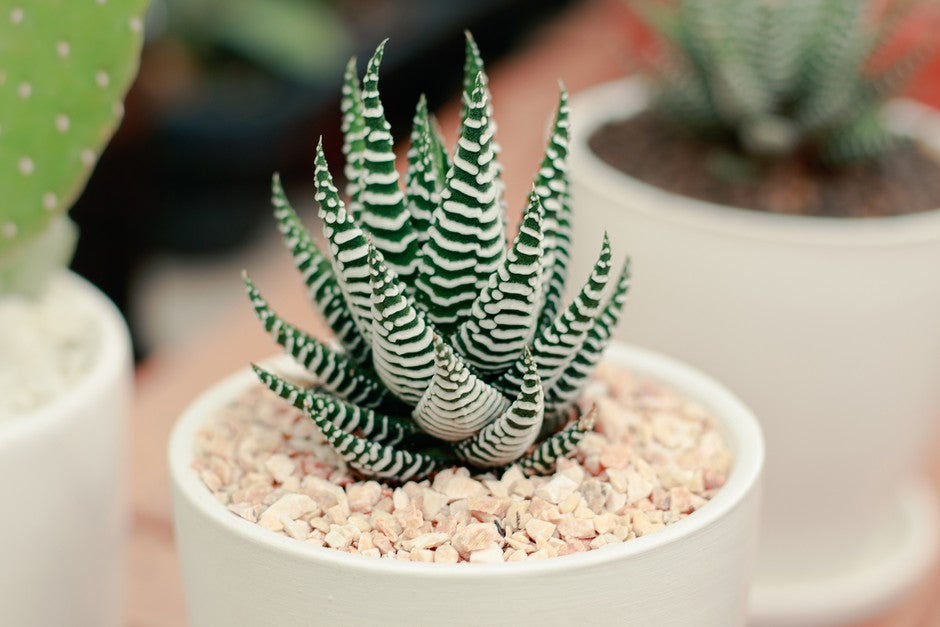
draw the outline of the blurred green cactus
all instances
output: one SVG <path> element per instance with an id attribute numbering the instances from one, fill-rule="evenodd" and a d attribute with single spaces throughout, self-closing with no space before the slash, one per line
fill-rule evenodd
<path id="1" fill-rule="evenodd" d="M 123 117 L 123 98 L 136 74 L 142 40 L 145 0 L 11 0 L 0 13 L 0 189 L 4 190 L 0 208 L 0 292 L 36 290 L 48 271 L 67 262 L 74 244 L 74 231 L 65 214 L 83 188 L 99 156 Z"/>

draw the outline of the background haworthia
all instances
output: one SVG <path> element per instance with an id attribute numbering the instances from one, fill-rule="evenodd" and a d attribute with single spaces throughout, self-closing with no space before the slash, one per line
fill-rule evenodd
<path id="1" fill-rule="evenodd" d="M 697 131 L 728 136 L 746 153 L 766 158 L 802 150 L 831 165 L 877 156 L 892 146 L 894 137 L 884 127 L 877 109 L 900 89 L 938 41 L 934 36 L 923 36 L 888 63 L 872 63 L 873 58 L 897 33 L 897 29 L 922 9 L 929 10 L 936 26 L 938 4 L 933 0 L 905 0 L 874 3 L 867 0 L 815 0 L 801 3 L 746 0 L 676 0 L 662 2 L 634 1 L 670 46 L 664 60 L 654 72 L 659 109 L 680 123 Z"/>
<path id="2" fill-rule="evenodd" d="M 343 105 L 348 176 L 351 205 L 340 198 L 319 144 L 315 162 L 316 195 L 331 260 L 319 252 L 288 203 L 275 176 L 272 195 L 276 221 L 312 298 L 336 333 L 340 351 L 317 340 L 277 316 L 246 275 L 246 289 L 259 320 L 280 346 L 314 375 L 317 385 L 304 389 L 256 366 L 255 371 L 266 386 L 309 416 L 345 462 L 362 474 L 394 482 L 421 478 L 446 465 L 463 464 L 483 469 L 519 463 L 526 473 L 549 472 L 560 457 L 570 455 L 593 422 L 593 414 L 577 417 L 576 403 L 617 323 L 629 282 L 627 266 L 614 278 L 611 249 L 605 236 L 592 271 L 573 301 L 563 308 L 560 300 L 567 271 L 570 219 L 565 161 L 569 142 L 567 100 L 563 87 L 546 150 L 517 233 L 507 249 L 488 91 L 478 50 L 469 35 L 461 132 L 453 155 L 446 152 L 422 97 L 417 105 L 403 193 L 394 164 L 390 129 L 382 114 L 377 72 L 384 42 L 370 61 L 360 92 L 352 61 L 346 72 Z"/>
<path id="3" fill-rule="evenodd" d="M 137 70 L 146 0 L 46 0 L 42 2 L 8 1 L 0 12 L 0 189 L 4 189 L 0 213 L 0 292 L 15 289 L 29 289 L 42 281 L 44 272 L 68 261 L 75 235 L 63 216 L 83 188 L 98 157 L 123 116 L 123 98 Z"/>

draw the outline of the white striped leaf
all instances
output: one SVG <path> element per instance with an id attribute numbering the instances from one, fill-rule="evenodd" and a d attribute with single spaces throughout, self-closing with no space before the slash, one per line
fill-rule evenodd
<path id="1" fill-rule="evenodd" d="M 477 77 L 481 79 L 487 105 L 486 113 L 490 121 L 491 130 L 494 137 L 491 144 L 496 172 L 497 200 L 501 213 L 502 219 L 505 220 L 505 185 L 502 179 L 502 173 L 503 169 L 499 159 L 501 148 L 495 138 L 497 131 L 497 124 L 493 116 L 492 98 L 489 88 L 489 83 L 479 48 L 469 30 L 465 30 L 465 61 L 464 66 L 463 89 L 465 93 L 469 94 L 473 91 Z M 466 101 L 463 101 L 462 118 L 467 112 Z"/>
<path id="2" fill-rule="evenodd" d="M 456 454 L 464 461 L 478 467 L 489 468 L 503 466 L 516 460 L 531 447 L 538 437 L 542 425 L 544 406 L 544 392 L 537 371 L 536 363 L 527 349 L 524 356 L 526 370 L 519 395 L 509 408 L 498 418 L 490 423 L 477 434 L 458 444 L 455 448 Z"/>
<path id="3" fill-rule="evenodd" d="M 321 386 L 342 398 L 364 407 L 375 408 L 388 404 L 392 400 L 390 394 L 381 384 L 360 368 L 349 358 L 332 350 L 319 341 L 283 320 L 273 311 L 246 274 L 243 278 L 245 283 L 246 291 L 257 316 L 264 328 L 284 350 L 289 355 L 310 372 Z"/>
<path id="4" fill-rule="evenodd" d="M 426 321 L 423 312 L 417 310 L 405 293 L 403 285 L 387 266 L 376 248 L 370 243 L 368 247 L 368 256 L 372 294 L 371 298 L 373 365 L 376 372 L 384 384 L 396 397 L 413 406 L 421 399 L 434 374 L 434 331 Z"/>
<path id="5" fill-rule="evenodd" d="M 567 200 L 567 161 L 570 137 L 568 94 L 564 87 L 560 86 L 559 101 L 546 149 L 534 185 L 535 193 L 539 196 L 544 212 L 544 247 L 545 251 L 541 300 L 541 310 L 537 329 L 542 330 L 552 323 L 561 305 L 569 264 L 569 252 L 571 235 L 570 210 Z"/>
<path id="6" fill-rule="evenodd" d="M 310 405 L 305 410 L 314 421 L 328 442 L 337 453 L 348 465 L 366 476 L 399 482 L 422 479 L 437 470 L 440 462 L 436 457 L 395 447 L 378 443 L 346 432 L 337 427 L 325 416 Z"/>
<path id="7" fill-rule="evenodd" d="M 279 177 L 276 173 L 272 180 L 272 203 L 278 227 L 307 288 L 308 296 L 316 305 L 346 351 L 359 364 L 370 363 L 370 347 L 358 329 L 353 315 L 348 308 L 329 261 L 321 254 L 309 232 L 304 227 L 285 195 Z"/>
<path id="8" fill-rule="evenodd" d="M 446 183 L 447 176 L 452 166 L 450 157 L 446 149 L 440 124 L 435 116 L 429 114 L 429 123 L 432 148 L 432 156 L 437 177 L 438 186 L 441 191 Z"/>
<path id="9" fill-rule="evenodd" d="M 538 368 L 539 375 L 546 388 L 550 389 L 564 370 L 570 363 L 595 319 L 601 312 L 601 300 L 611 273 L 611 254 L 609 239 L 605 233 L 601 251 L 588 279 L 568 307 L 559 314 L 551 325 L 537 335 L 532 347 L 532 356 Z M 525 361 L 520 359 L 498 379 L 493 382 L 494 386 L 508 396 L 514 396 L 521 387 L 525 371 Z"/>
<path id="10" fill-rule="evenodd" d="M 429 385 L 417 405 L 412 415 L 414 420 L 422 430 L 439 439 L 452 442 L 463 440 L 476 433 L 511 406 L 509 400 L 470 371 L 453 349 L 439 338 L 435 338 L 435 371 Z"/>
<path id="11" fill-rule="evenodd" d="M 323 151 L 321 137 L 316 150 L 315 180 L 317 191 L 315 196 L 320 205 L 319 216 L 322 222 L 324 235 L 330 247 L 334 275 L 346 299 L 348 308 L 351 312 L 361 335 L 371 344 L 371 290 L 368 263 L 368 243 L 365 236 L 352 216 L 346 209 L 333 182 Z"/>
<path id="12" fill-rule="evenodd" d="M 360 198 L 364 169 L 365 138 L 366 132 L 360 83 L 359 83 L 356 57 L 352 57 L 347 64 L 344 74 L 341 102 L 341 131 L 343 135 L 342 151 L 345 158 L 344 174 L 346 179 L 345 193 L 349 202 L 349 208 L 354 218 L 358 221 L 361 216 L 361 203 Z"/>
<path id="13" fill-rule="evenodd" d="M 421 94 L 416 108 L 411 136 L 411 144 L 407 153 L 408 165 L 406 176 L 407 205 L 419 245 L 423 245 L 427 238 L 427 233 L 431 223 L 433 213 L 440 202 L 442 185 L 440 185 L 435 163 L 434 145 L 425 96 Z"/>
<path id="14" fill-rule="evenodd" d="M 539 313 L 537 308 L 540 295 L 543 251 L 542 207 L 537 194 L 532 192 L 521 225 L 510 249 L 497 271 L 491 275 L 489 283 L 473 304 L 470 316 L 456 331 L 451 341 L 467 362 L 483 373 L 497 373 L 506 369 L 519 359 L 534 334 Z"/>
<path id="15" fill-rule="evenodd" d="M 596 416 L 596 408 L 592 408 L 587 414 L 537 445 L 535 449 L 520 459 L 517 463 L 526 475 L 538 475 L 552 473 L 559 459 L 569 457 L 574 453 L 586 433 L 593 429 Z"/>
<path id="16" fill-rule="evenodd" d="M 442 330 L 449 330 L 458 325 L 469 316 L 473 302 L 488 282 L 491 274 L 497 269 L 505 252 L 505 233 L 497 200 L 496 169 L 493 157 L 490 120 L 486 113 L 486 97 L 479 74 L 472 94 L 465 94 L 469 108 L 462 123 L 458 145 L 442 196 L 442 201 L 434 213 L 427 240 L 421 250 L 419 275 L 416 280 L 416 298 L 428 314 L 428 319 Z"/>
<path id="17" fill-rule="evenodd" d="M 387 264 L 409 285 L 417 269 L 418 242 L 400 186 L 400 178 L 395 166 L 395 157 L 391 128 L 386 119 L 378 88 L 380 63 L 384 53 L 385 40 L 378 47 L 368 64 L 362 86 L 362 108 L 366 131 L 363 164 L 362 188 L 359 197 L 361 204 L 361 223 L 371 236 L 373 243 L 382 254 Z"/>
<path id="18" fill-rule="evenodd" d="M 273 392 L 295 407 L 302 410 L 309 416 L 308 408 L 312 408 L 330 421 L 336 427 L 348 433 L 355 433 L 361 436 L 383 444 L 395 445 L 419 432 L 413 422 L 381 414 L 371 409 L 359 407 L 328 395 L 295 385 L 272 373 L 252 364 L 252 368 L 259 380 Z"/>
<path id="19" fill-rule="evenodd" d="M 581 394 L 617 327 L 630 284 L 629 259 L 622 266 L 617 283 L 601 313 L 594 321 L 583 342 L 571 361 L 546 394 L 546 414 L 542 435 L 556 431 L 567 418 L 575 402 Z"/>

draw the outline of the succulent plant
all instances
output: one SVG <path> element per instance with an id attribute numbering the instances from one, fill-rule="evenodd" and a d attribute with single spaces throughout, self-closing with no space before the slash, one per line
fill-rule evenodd
<path id="1" fill-rule="evenodd" d="M 360 88 L 353 60 L 347 68 L 343 99 L 348 207 L 333 183 L 321 146 L 317 147 L 315 177 L 320 216 L 332 259 L 320 252 L 289 203 L 275 174 L 272 196 L 276 221 L 312 298 L 335 333 L 340 349 L 329 346 L 279 318 L 246 275 L 246 289 L 258 318 L 282 348 L 315 376 L 316 386 L 302 387 L 255 366 L 262 383 L 310 417 L 346 463 L 363 475 L 390 481 L 419 479 L 446 465 L 463 464 L 483 470 L 517 463 L 528 473 L 549 472 L 559 458 L 570 455 L 593 422 L 593 412 L 578 417 L 575 403 L 616 326 L 628 287 L 628 264 L 614 277 L 609 243 L 605 237 L 591 275 L 567 308 L 560 303 L 567 272 L 570 219 L 566 165 L 569 137 L 567 95 L 562 87 L 550 137 L 517 233 L 507 249 L 487 83 L 477 47 L 468 34 L 464 106 L 456 151 L 449 156 L 422 97 L 416 109 L 403 194 L 393 152 L 392 137 L 378 93 L 378 73 L 385 42 L 370 60 Z"/>
<path id="2" fill-rule="evenodd" d="M 872 15 L 873 4 L 867 0 L 811 0 L 804 2 L 764 0 L 677 0 L 635 3 L 659 35 L 669 44 L 665 60 L 654 72 L 659 110 L 693 130 L 727 136 L 749 155 L 765 157 L 804 151 L 822 163 L 836 165 L 876 156 L 892 147 L 894 138 L 884 126 L 878 109 L 903 86 L 931 48 L 929 33 L 886 62 L 873 63 L 914 10 L 924 8 L 933 0 L 891 0 L 882 14 Z"/>
<path id="3" fill-rule="evenodd" d="M 142 35 L 142 16 L 147 0 L 85 0 L 75 1 L 51 0 L 43 2 L 8 3 L 0 16 L 0 186 L 5 194 L 0 212 L 0 292 L 27 291 L 41 283 L 44 275 L 54 267 L 67 264 L 74 242 L 74 229 L 64 215 L 84 186 L 100 153 L 123 116 L 123 97 L 137 71 Z"/>

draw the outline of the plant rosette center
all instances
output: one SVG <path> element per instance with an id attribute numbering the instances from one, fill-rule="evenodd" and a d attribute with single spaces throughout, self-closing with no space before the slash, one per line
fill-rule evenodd
<path id="1" fill-rule="evenodd" d="M 596 430 L 586 433 L 572 458 L 560 460 L 553 475 L 527 477 L 517 464 L 499 472 L 473 473 L 462 467 L 446 467 L 431 478 L 395 486 L 365 479 L 344 463 L 311 419 L 259 386 L 248 389 L 212 416 L 196 436 L 194 468 L 219 503 L 234 514 L 269 530 L 312 545 L 377 558 L 436 563 L 526 561 L 598 549 L 652 533 L 684 518 L 707 503 L 724 484 L 733 458 L 713 420 L 700 406 L 679 396 L 665 386 L 633 376 L 622 368 L 602 363 L 578 404 L 585 410 L 597 406 Z"/>

